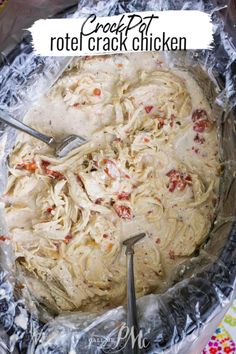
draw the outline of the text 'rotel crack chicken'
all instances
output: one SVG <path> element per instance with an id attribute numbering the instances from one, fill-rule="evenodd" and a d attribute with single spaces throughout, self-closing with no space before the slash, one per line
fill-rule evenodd
<path id="1" fill-rule="evenodd" d="M 158 52 L 107 56 L 89 57 L 75 60 L 53 87 L 27 114 L 24 121 L 42 132 L 58 137 L 62 137 L 73 133 L 87 137 L 88 142 L 62 159 L 55 158 L 51 149 L 44 144 L 21 133 L 9 158 L 9 173 L 8 186 L 4 196 L 6 219 L 18 266 L 24 274 L 27 285 L 36 298 L 57 312 L 68 310 L 94 311 L 115 306 L 124 303 L 126 295 L 126 265 L 125 252 L 122 241 L 138 232 L 146 232 L 147 236 L 135 246 L 135 268 L 136 288 L 138 296 L 163 290 L 177 264 L 191 256 L 208 234 L 215 216 L 215 210 L 218 197 L 219 171 L 218 142 L 216 128 L 210 107 L 199 87 L 188 72 L 168 68 Z"/>

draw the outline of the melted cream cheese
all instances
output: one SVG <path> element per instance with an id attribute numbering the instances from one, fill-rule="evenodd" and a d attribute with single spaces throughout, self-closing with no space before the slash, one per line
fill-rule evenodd
<path id="1" fill-rule="evenodd" d="M 73 66 L 67 70 L 50 91 L 29 111 L 23 121 L 42 132 L 60 138 L 74 133 L 88 138 L 88 143 L 72 152 L 66 157 L 60 160 L 53 157 L 53 153 L 46 145 L 21 133 L 15 148 L 10 157 L 10 169 L 9 182 L 6 194 L 6 215 L 11 238 L 15 249 L 16 258 L 28 273 L 28 285 L 36 297 L 58 312 L 65 310 L 95 310 L 121 304 L 126 296 L 126 277 L 125 256 L 122 241 L 139 232 L 146 232 L 146 237 L 135 246 L 135 266 L 136 288 L 138 296 L 155 291 L 161 291 L 177 264 L 191 256 L 208 234 L 214 217 L 214 205 L 218 195 L 219 167 L 217 134 L 210 107 L 198 85 L 189 73 L 168 68 L 159 53 L 140 53 L 77 59 Z"/>

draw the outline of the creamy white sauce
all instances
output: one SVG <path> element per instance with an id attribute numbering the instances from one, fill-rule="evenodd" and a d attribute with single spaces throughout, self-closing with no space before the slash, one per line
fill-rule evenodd
<path id="1" fill-rule="evenodd" d="M 10 159 L 11 177 L 15 179 L 7 191 L 7 198 L 11 205 L 6 208 L 7 221 L 15 248 L 16 257 L 25 258 L 24 267 L 31 273 L 37 274 L 38 282 L 32 277 L 29 283 L 31 289 L 38 299 L 52 305 L 57 311 L 79 309 L 88 311 L 108 306 L 115 306 L 125 301 L 125 256 L 122 241 L 142 231 L 148 235 L 135 247 L 135 263 L 136 285 L 138 296 L 155 291 L 160 291 L 166 283 L 177 264 L 191 255 L 204 240 L 210 228 L 214 215 L 213 202 L 218 193 L 218 151 L 216 129 L 212 121 L 210 107 L 196 81 L 186 72 L 169 69 L 159 53 L 140 53 L 83 59 L 61 77 L 50 91 L 26 115 L 24 122 L 44 133 L 60 139 L 70 134 L 77 134 L 88 138 L 90 143 L 61 161 L 56 160 L 47 146 L 23 134 L 19 136 L 19 144 Z M 203 109 L 207 114 L 211 127 L 198 134 L 194 129 L 193 112 L 197 109 Z M 41 161 L 46 159 L 51 162 L 50 168 L 65 175 L 65 180 L 58 182 L 46 175 Z M 80 161 L 91 152 L 95 167 L 88 173 Z M 132 209 L 133 218 L 119 217 L 117 206 Z M 24 168 L 19 168 L 18 164 L 25 160 L 37 163 L 35 169 L 30 172 Z M 119 199 L 118 194 L 125 191 L 131 196 L 126 199 Z M 115 148 L 121 149 L 118 160 L 114 154 Z M 119 138 L 127 144 L 120 148 Z M 54 210 L 45 213 L 51 204 Z M 68 241 L 65 236 L 72 233 L 72 237 Z M 96 132 L 99 144 L 93 139 Z M 114 162 L 106 165 L 103 159 Z M 125 159 L 135 168 L 126 165 Z M 77 173 L 80 177 L 80 184 L 76 178 Z M 175 169 L 174 177 L 169 175 Z M 139 124 L 143 124 L 143 129 L 139 129 Z M 114 134 L 118 140 L 112 141 Z"/>

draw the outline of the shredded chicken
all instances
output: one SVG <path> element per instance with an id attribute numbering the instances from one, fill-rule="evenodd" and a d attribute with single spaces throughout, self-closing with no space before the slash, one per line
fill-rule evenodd
<path id="1" fill-rule="evenodd" d="M 131 55 L 118 55 L 79 61 L 59 79 L 48 95 L 48 100 L 60 99 L 68 111 L 104 112 L 103 126 L 96 131 L 86 144 L 72 151 L 62 159 L 55 158 L 51 150 L 32 138 L 19 139 L 9 159 L 9 183 L 4 197 L 6 204 L 6 218 L 17 261 L 29 276 L 28 284 L 36 297 L 53 307 L 57 311 L 90 310 L 119 305 L 124 301 L 126 294 L 126 272 L 124 251 L 122 241 L 140 231 L 146 232 L 146 237 L 135 246 L 135 265 L 136 289 L 138 296 L 162 289 L 171 273 L 178 263 L 192 255 L 208 234 L 213 220 L 216 201 L 218 196 L 219 166 L 216 129 L 209 106 L 201 93 L 197 102 L 187 86 L 187 74 L 159 67 L 151 71 L 139 70 L 130 78 L 126 71 Z M 112 79 L 105 70 L 108 65 L 113 66 L 114 74 Z"/>

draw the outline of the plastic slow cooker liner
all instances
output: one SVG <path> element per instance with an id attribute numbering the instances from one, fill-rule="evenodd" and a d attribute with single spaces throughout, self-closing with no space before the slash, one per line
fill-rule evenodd
<path id="1" fill-rule="evenodd" d="M 86 0 L 79 3 L 75 16 L 86 16 L 91 13 L 95 13 L 99 16 L 146 10 L 197 9 L 212 14 L 215 43 L 213 50 L 180 52 L 176 54 L 165 52 L 166 59 L 170 66 L 176 66 L 192 72 L 212 106 L 213 114 L 217 121 L 223 170 L 221 181 L 220 201 L 216 220 L 207 240 L 198 252 L 189 260 L 177 268 L 166 292 L 159 295 L 154 294 L 145 296 L 138 300 L 138 314 L 140 327 L 146 346 L 145 353 L 190 353 L 196 344 L 200 332 L 209 329 L 214 318 L 221 318 L 235 295 L 236 283 L 236 205 L 235 201 L 236 189 L 235 175 L 236 171 L 236 143 L 235 120 L 236 94 L 236 51 L 227 35 L 223 31 L 224 23 L 219 17 L 219 8 L 214 7 L 210 2 L 182 1 L 121 1 L 113 0 L 96 2 Z M 78 312 L 59 315 L 55 318 L 41 305 L 32 298 L 26 288 L 21 290 L 17 285 L 20 279 L 14 264 L 14 256 L 9 241 L 1 241 L 0 268 L 0 353 L 34 353 L 38 354 L 107 353 L 124 352 L 125 340 L 117 342 L 120 325 L 126 321 L 126 307 L 119 307 L 104 313 L 92 314 Z M 33 53 L 29 40 L 24 40 L 8 58 L 2 57 L 4 64 L 0 69 L 0 110 L 6 111 L 21 120 L 31 105 L 52 85 L 72 59 L 68 58 L 38 57 Z M 7 158 L 14 145 L 16 134 L 14 130 L 2 125 L 0 140 L 0 192 L 3 193 L 7 182 Z M 4 206 L 1 202 L 0 209 L 1 214 L 0 231 L 2 235 L 7 235 L 7 226 L 4 222 Z"/>

